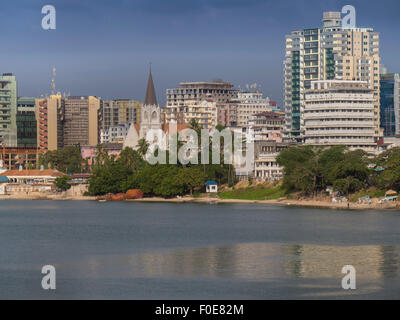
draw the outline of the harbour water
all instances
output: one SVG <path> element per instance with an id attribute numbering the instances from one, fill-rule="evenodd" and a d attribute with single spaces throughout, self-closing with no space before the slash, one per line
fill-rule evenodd
<path id="1" fill-rule="evenodd" d="M 5 200 L 0 202 L 0 299 L 270 299 L 400 299 L 400 211 L 353 211 L 244 204 L 221 204 L 145 203 L 78 201 L 27 201 Z M 357 273 L 357 290 L 346 291 L 341 288 L 342 268 L 346 265 L 353 265 Z M 56 290 L 44 291 L 41 286 L 43 265 L 53 265 L 56 269 Z"/>

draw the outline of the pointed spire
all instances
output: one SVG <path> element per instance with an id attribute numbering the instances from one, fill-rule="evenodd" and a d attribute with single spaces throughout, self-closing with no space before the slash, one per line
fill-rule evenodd
<path id="1" fill-rule="evenodd" d="M 144 105 L 158 105 L 157 102 L 155 90 L 153 81 L 152 76 L 151 63 L 150 66 L 150 70 L 147 87 L 145 100 Z"/>

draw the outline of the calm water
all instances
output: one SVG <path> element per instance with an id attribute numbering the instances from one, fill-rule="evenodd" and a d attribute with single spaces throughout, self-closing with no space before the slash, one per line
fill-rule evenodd
<path id="1" fill-rule="evenodd" d="M 297 208 L 263 205 L 237 205 L 119 203 L 36 201 L 7 201 L 0 201 L 0 298 L 45 299 L 289 299 L 340 298 L 400 298 L 400 211 L 349 211 Z M 50 292 L 41 289 L 41 267 L 48 264 L 55 265 L 57 272 L 57 290 Z M 348 292 L 341 289 L 342 267 L 349 264 L 357 269 L 357 290 Z"/>

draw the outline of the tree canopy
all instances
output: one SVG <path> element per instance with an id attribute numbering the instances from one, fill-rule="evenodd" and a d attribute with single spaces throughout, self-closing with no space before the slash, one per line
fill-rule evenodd
<path id="1" fill-rule="evenodd" d="M 335 190 L 346 194 L 358 191 L 366 185 L 370 171 L 368 167 L 369 162 L 367 154 L 363 150 L 347 151 L 344 146 L 337 146 L 329 148 L 303 146 L 301 147 L 292 147 L 281 152 L 277 159 L 278 164 L 284 167 L 284 173 L 283 184 L 288 192 L 295 191 L 300 191 L 308 195 L 315 195 L 319 192 L 326 189 L 327 186 L 332 185 Z"/>
<path id="2" fill-rule="evenodd" d="M 82 164 L 84 159 L 82 158 L 80 148 L 76 146 L 68 146 L 59 150 L 49 151 L 40 159 L 40 164 L 42 164 L 47 168 L 56 169 L 64 173 L 81 173 L 83 168 Z"/>

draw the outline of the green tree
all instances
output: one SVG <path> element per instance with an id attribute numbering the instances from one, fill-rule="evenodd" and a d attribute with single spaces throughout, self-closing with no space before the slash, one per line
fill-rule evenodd
<path id="1" fill-rule="evenodd" d="M 364 183 L 358 179 L 351 176 L 344 178 L 335 180 L 334 184 L 333 185 L 335 191 L 338 191 L 342 193 L 342 194 L 346 194 L 348 198 L 350 193 L 353 193 L 358 191 L 362 189 L 364 185 Z"/>
<path id="2" fill-rule="evenodd" d="M 128 178 L 131 173 L 130 170 L 121 164 L 115 161 L 111 162 L 97 168 L 93 170 L 93 176 L 89 180 L 89 190 L 88 190 L 91 195 L 103 195 L 109 193 L 117 193 L 124 192 Z"/>
<path id="3" fill-rule="evenodd" d="M 277 158 L 277 161 L 279 165 L 284 167 L 284 171 L 283 184 L 288 192 L 293 191 L 301 191 L 307 194 L 314 194 L 322 188 L 321 181 L 321 176 L 322 176 L 318 161 L 321 153 L 319 148 L 313 148 L 309 146 L 303 147 L 291 147 L 281 152 Z"/>
<path id="4" fill-rule="evenodd" d="M 147 153 L 147 152 L 149 148 L 149 143 L 146 141 L 147 140 L 143 138 L 139 140 L 137 146 L 138 150 L 137 150 L 140 155 L 141 155 L 143 159 Z"/>
<path id="5" fill-rule="evenodd" d="M 181 184 L 184 188 L 184 189 L 189 191 L 191 196 L 192 195 L 195 188 L 202 187 L 204 184 L 206 180 L 206 176 L 199 167 L 189 167 L 185 168 L 182 168 L 175 177 L 177 184 Z"/>
<path id="6" fill-rule="evenodd" d="M 42 161 L 45 167 L 48 168 L 56 169 L 62 172 L 67 173 L 82 173 L 82 166 L 83 160 L 79 148 L 75 146 L 68 146 L 59 150 L 49 151 L 44 155 Z"/>
<path id="7" fill-rule="evenodd" d="M 380 167 L 384 169 L 383 172 L 379 172 L 374 171 L 373 176 L 373 181 L 375 185 L 379 188 L 384 189 L 393 189 L 400 192 L 400 147 L 395 147 L 384 152 L 376 158 L 375 165 L 376 163 L 376 167 Z"/>
<path id="8" fill-rule="evenodd" d="M 196 120 L 197 119 L 191 119 L 191 122 L 190 120 L 189 125 L 190 129 L 194 130 L 196 132 L 199 139 L 197 140 L 200 140 L 202 127 Z"/>
<path id="9" fill-rule="evenodd" d="M 70 183 L 68 182 L 72 179 L 69 176 L 65 175 L 64 175 L 56 178 L 54 183 L 58 191 L 66 191 L 70 189 L 71 187 Z"/>
<path id="10" fill-rule="evenodd" d="M 133 173 L 137 172 L 139 170 L 145 166 L 146 166 L 146 163 L 141 155 L 138 151 L 131 149 L 133 148 L 126 147 L 125 149 L 121 151 L 119 158 L 117 161 L 128 169 Z"/>

